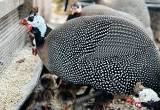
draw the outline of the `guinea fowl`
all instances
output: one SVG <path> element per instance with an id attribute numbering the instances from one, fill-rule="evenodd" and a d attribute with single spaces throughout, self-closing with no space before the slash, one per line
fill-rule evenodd
<path id="1" fill-rule="evenodd" d="M 143 23 L 143 26 L 144 24 L 146 31 L 147 29 L 147 32 L 152 40 L 154 41 L 153 34 L 152 30 L 150 26 L 151 22 L 150 24 L 150 18 L 148 10 L 144 0 L 95 0 L 96 4 L 104 5 L 107 9 L 107 7 L 113 9 L 111 10 L 107 10 L 105 9 L 104 13 L 102 10 L 101 8 L 101 13 L 102 15 L 102 11 L 104 15 L 105 14 L 109 14 L 110 16 L 111 12 L 110 11 L 116 10 L 120 12 L 126 13 L 132 16 L 133 16 Z M 83 7 L 87 9 L 83 10 L 82 9 L 83 13 L 89 13 L 88 12 L 93 15 L 94 15 L 98 14 L 99 16 L 99 10 L 96 9 L 101 7 L 99 7 L 94 6 L 93 8 L 91 4 L 91 7 L 86 6 L 89 8 Z M 65 4 L 65 6 L 66 8 L 68 4 Z M 113 15 L 115 15 L 114 12 Z M 86 17 L 87 14 L 85 14 Z"/>
<path id="2" fill-rule="evenodd" d="M 150 18 L 148 10 L 144 0 L 95 0 L 95 3 L 98 4 L 103 5 L 107 7 L 109 7 L 113 9 L 127 13 L 138 18 L 146 27 L 150 27 Z M 65 8 L 67 8 L 68 4 L 69 4 L 69 0 L 66 0 Z M 75 2 L 77 2 L 76 0 Z"/>
<path id="3" fill-rule="evenodd" d="M 135 23 L 145 29 L 149 36 L 151 35 L 152 36 L 150 33 L 151 32 L 147 30 L 149 29 L 145 27 L 143 23 L 142 25 L 142 21 L 141 23 L 136 17 L 132 16 L 131 15 L 124 12 L 118 11 L 108 7 L 101 5 L 89 5 L 91 6 L 87 6 L 81 9 L 83 10 L 80 12 L 80 16 L 92 16 L 101 15 L 114 16 L 121 17 L 129 20 L 134 23 Z M 77 16 L 74 17 L 77 18 Z"/>
<path id="4" fill-rule="evenodd" d="M 55 73 L 62 79 L 69 82 L 76 84 L 88 85 L 99 91 L 105 91 L 109 93 L 116 94 L 132 94 L 134 86 L 137 82 L 142 82 L 145 87 L 153 88 L 157 92 L 159 92 L 160 86 L 159 82 L 160 78 L 159 71 L 160 73 L 160 62 L 159 55 L 152 41 L 145 32 L 141 28 L 129 21 L 118 17 L 104 16 L 98 16 L 92 17 L 82 17 L 71 20 L 60 26 L 51 31 L 49 35 L 45 38 L 44 43 L 37 47 L 39 56 L 45 65 L 51 73 Z M 34 39 L 37 39 L 36 35 Z"/>
<path id="5" fill-rule="evenodd" d="M 147 30 L 150 35 L 150 37 L 154 42 L 154 38 L 153 33 L 151 27 L 150 17 L 148 9 L 146 5 L 145 0 L 96 0 L 96 3 L 101 4 L 114 9 L 120 11 L 124 12 L 136 17 L 138 19 L 143 23 Z"/>
<path id="6" fill-rule="evenodd" d="M 91 89 L 90 87 L 81 85 L 76 85 L 72 83 L 67 83 L 63 81 L 59 78 L 57 78 L 56 83 L 57 81 L 57 85 L 59 85 L 58 90 L 57 98 L 60 102 L 63 106 L 64 104 L 64 109 L 66 109 L 66 110 L 72 107 L 76 108 L 76 109 L 80 106 L 81 102 L 86 102 L 84 101 L 88 100 L 92 98 L 88 95 L 90 93 Z"/>
<path id="7" fill-rule="evenodd" d="M 44 74 L 41 78 L 40 82 L 41 86 L 45 89 L 53 90 L 57 88 L 56 83 L 56 78 L 54 77 L 57 77 L 51 74 L 47 73 L 48 74 Z"/>
<path id="8" fill-rule="evenodd" d="M 145 0 L 96 0 L 96 3 L 99 4 L 106 6 L 119 11 L 125 12 L 129 14 L 138 18 L 146 27 L 150 27 L 150 18 L 148 10 L 146 5 Z"/>

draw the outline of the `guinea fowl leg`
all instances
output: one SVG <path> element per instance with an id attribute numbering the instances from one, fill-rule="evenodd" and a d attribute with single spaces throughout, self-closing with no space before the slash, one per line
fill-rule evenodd
<path id="1" fill-rule="evenodd" d="M 32 48 L 32 54 L 36 56 L 38 52 L 37 53 L 37 48 Z"/>
<path id="2" fill-rule="evenodd" d="M 29 31 L 28 33 L 30 40 L 30 41 L 33 47 L 34 46 L 36 45 L 33 43 L 33 41 L 35 36 L 34 35 L 34 34 Z"/>

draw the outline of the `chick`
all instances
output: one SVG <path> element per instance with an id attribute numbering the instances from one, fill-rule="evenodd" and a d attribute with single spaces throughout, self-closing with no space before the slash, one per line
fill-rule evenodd
<path id="1" fill-rule="evenodd" d="M 40 102 L 45 101 L 50 102 L 54 97 L 54 91 L 48 90 L 41 90 L 36 93 L 35 94 L 35 98 L 34 98 L 36 102 Z"/>
<path id="2" fill-rule="evenodd" d="M 94 110 L 105 110 L 105 108 L 112 108 L 112 105 L 114 97 L 112 94 L 108 93 L 104 92 L 106 91 L 101 91 L 103 92 L 99 92 L 101 93 L 95 97 L 95 101 Z"/>
<path id="3" fill-rule="evenodd" d="M 78 91 L 79 87 L 78 87 L 73 84 L 64 82 L 65 81 L 61 81 L 60 80 L 61 84 L 60 83 L 58 89 L 58 93 L 57 97 L 60 102 L 63 106 L 63 108 L 64 110 L 68 110 L 70 107 L 71 109 L 71 107 L 75 100 L 77 91 Z"/>
<path id="4" fill-rule="evenodd" d="M 51 74 L 45 74 L 41 77 L 40 82 L 41 86 L 45 89 L 54 89 L 56 83 L 55 80 L 54 76 Z"/>
<path id="5" fill-rule="evenodd" d="M 27 109 L 30 110 L 55 110 L 53 109 L 54 107 L 51 103 L 54 98 L 55 94 L 54 90 L 55 88 L 54 83 L 55 85 L 55 81 L 53 75 L 49 74 L 45 74 L 41 77 L 39 86 L 37 86 L 37 87 L 33 94 L 33 98 L 32 105 Z"/>
<path id="6" fill-rule="evenodd" d="M 80 106 L 82 105 L 79 105 L 83 103 L 83 99 L 85 101 L 87 100 L 85 99 L 91 99 L 87 97 L 87 98 L 85 97 L 90 93 L 91 89 L 91 88 L 86 86 L 80 85 L 76 85 L 68 82 L 68 83 L 64 81 L 63 81 L 59 78 L 57 78 L 56 82 L 58 86 L 58 93 L 57 97 L 61 104 L 65 106 L 63 107 L 67 109 L 71 108 L 71 106 L 72 104 L 74 108 L 75 106 L 75 109 Z M 83 98 L 82 100 L 80 99 Z"/>
<path id="7" fill-rule="evenodd" d="M 37 103 L 26 110 L 55 110 L 51 104 L 44 102 L 40 102 L 42 103 Z"/>
<path id="8" fill-rule="evenodd" d="M 58 94 L 58 99 L 62 105 L 62 108 L 65 110 L 67 110 L 71 108 L 74 102 L 75 98 L 73 94 L 69 91 L 60 91 Z"/>

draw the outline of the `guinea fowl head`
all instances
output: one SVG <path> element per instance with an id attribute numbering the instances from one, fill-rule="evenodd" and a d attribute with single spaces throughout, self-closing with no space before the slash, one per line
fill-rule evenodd
<path id="1" fill-rule="evenodd" d="M 160 98 L 159 98 L 157 93 L 151 89 L 149 88 L 144 88 L 143 90 L 139 92 L 139 98 L 141 102 L 147 102 L 151 101 L 156 102 L 160 101 Z"/>
<path id="2" fill-rule="evenodd" d="M 44 41 L 45 34 L 47 29 L 47 27 L 44 20 L 42 16 L 41 16 L 36 13 L 31 13 L 27 19 L 28 20 L 28 24 L 29 24 L 32 26 L 31 33 L 32 38 L 31 36 L 32 40 L 31 41 L 35 38 L 37 48 L 38 47 L 39 47 L 43 45 Z"/>
<path id="3" fill-rule="evenodd" d="M 53 89 L 55 84 L 55 81 L 52 74 L 44 74 L 41 78 L 40 83 L 41 81 L 41 85 L 45 88 L 43 89 Z"/>

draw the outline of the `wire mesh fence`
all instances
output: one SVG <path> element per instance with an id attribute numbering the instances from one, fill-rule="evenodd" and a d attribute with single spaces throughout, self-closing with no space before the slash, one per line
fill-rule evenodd
<path id="1" fill-rule="evenodd" d="M 26 33 L 25 28 L 19 25 L 19 13 L 17 9 L 15 9 L 13 10 L 6 15 L 1 18 L 0 19 L 0 74 L 2 74 L 5 70 L 11 61 L 14 56 L 14 52 L 20 49 L 24 46 L 26 39 L 25 41 L 26 37 Z"/>

